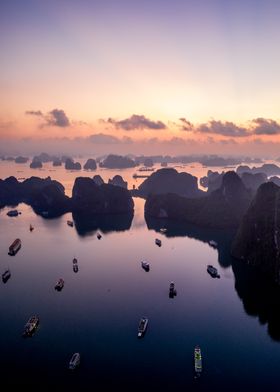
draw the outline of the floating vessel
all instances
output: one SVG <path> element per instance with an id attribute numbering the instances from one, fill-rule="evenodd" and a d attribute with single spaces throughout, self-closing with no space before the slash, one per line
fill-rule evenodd
<path id="1" fill-rule="evenodd" d="M 143 167 L 140 167 L 138 171 L 141 172 L 150 172 L 148 171 L 152 172 L 156 169 L 153 168 Z"/>
<path id="2" fill-rule="evenodd" d="M 194 362 L 195 376 L 196 378 L 199 377 L 202 371 L 202 359 L 201 350 L 199 346 L 196 346 L 194 350 Z"/>
<path id="3" fill-rule="evenodd" d="M 103 237 L 102 236 L 98 231 L 97 236 L 97 237 L 99 240 Z"/>
<path id="4" fill-rule="evenodd" d="M 216 241 L 212 240 L 210 240 L 209 243 L 209 245 L 213 247 L 213 248 L 217 248 L 218 247 L 218 243 Z"/>
<path id="5" fill-rule="evenodd" d="M 68 226 L 73 227 L 74 225 L 73 221 L 69 220 L 67 220 L 67 222 Z"/>
<path id="6" fill-rule="evenodd" d="M 60 291 L 61 291 L 64 286 L 64 281 L 61 277 L 57 282 L 55 286 L 55 290 Z"/>
<path id="7" fill-rule="evenodd" d="M 29 230 L 32 232 L 34 229 L 34 227 L 30 224 Z"/>
<path id="8" fill-rule="evenodd" d="M 160 232 L 163 233 L 167 232 L 167 229 L 165 228 L 160 228 Z"/>
<path id="9" fill-rule="evenodd" d="M 74 370 L 76 368 L 80 365 L 80 354 L 78 353 L 74 353 L 71 358 L 70 362 L 69 363 L 69 368 L 70 370 Z"/>
<path id="10" fill-rule="evenodd" d="M 15 239 L 13 243 L 10 245 L 8 254 L 10 255 L 14 255 L 18 252 L 21 247 L 21 240 L 17 238 L 18 239 Z"/>
<path id="11" fill-rule="evenodd" d="M 136 179 L 137 178 L 147 178 L 150 176 L 148 175 L 140 175 L 136 173 L 135 174 L 134 173 L 132 177 Z"/>
<path id="12" fill-rule="evenodd" d="M 214 278 L 220 278 L 220 275 L 218 274 L 218 270 L 214 267 L 212 265 L 208 265 L 207 268 L 207 272 Z"/>
<path id="13" fill-rule="evenodd" d="M 78 271 L 78 261 L 75 257 L 73 260 L 73 270 L 76 274 Z"/>
<path id="14" fill-rule="evenodd" d="M 176 291 L 174 282 L 172 282 L 170 283 L 169 292 L 169 297 L 172 298 L 177 295 L 177 291 Z"/>
<path id="15" fill-rule="evenodd" d="M 32 336 L 35 332 L 39 324 L 39 317 L 37 316 L 32 316 L 28 321 L 24 327 L 23 336 Z"/>
<path id="16" fill-rule="evenodd" d="M 138 330 L 138 336 L 139 338 L 143 337 L 146 331 L 148 323 L 148 319 L 146 317 L 142 317 L 144 318 L 141 318 L 139 323 Z"/>
<path id="17" fill-rule="evenodd" d="M 142 261 L 141 264 L 142 268 L 146 271 L 149 271 L 150 270 L 150 266 L 148 262 L 144 261 Z"/>
<path id="18" fill-rule="evenodd" d="M 10 270 L 9 269 L 5 271 L 2 275 L 2 279 L 3 283 L 6 283 L 9 279 L 11 276 Z"/>
<path id="19" fill-rule="evenodd" d="M 11 210 L 7 212 L 7 215 L 10 217 L 15 217 L 19 215 L 20 213 L 16 208 L 15 210 Z"/>
<path id="20" fill-rule="evenodd" d="M 161 240 L 159 239 L 155 239 L 155 244 L 159 246 L 159 248 L 162 244 Z"/>

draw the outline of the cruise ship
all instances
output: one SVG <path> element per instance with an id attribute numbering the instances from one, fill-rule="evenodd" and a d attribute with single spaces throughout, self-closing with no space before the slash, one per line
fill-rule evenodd
<path id="1" fill-rule="evenodd" d="M 18 239 L 15 239 L 13 243 L 10 245 L 8 254 L 10 255 L 14 255 L 18 252 L 21 247 L 21 240 L 17 238 Z"/>
<path id="2" fill-rule="evenodd" d="M 39 324 L 39 317 L 37 316 L 32 316 L 28 321 L 25 326 L 24 328 L 23 335 L 24 337 L 31 336 L 34 334 Z"/>

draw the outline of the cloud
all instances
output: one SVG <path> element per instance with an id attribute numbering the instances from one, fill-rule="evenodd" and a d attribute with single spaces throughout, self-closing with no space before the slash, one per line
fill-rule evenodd
<path id="1" fill-rule="evenodd" d="M 39 116 L 43 116 L 43 113 L 39 110 L 35 111 L 26 111 L 25 114 L 28 115 Z"/>
<path id="2" fill-rule="evenodd" d="M 112 135 L 108 134 L 98 133 L 100 134 L 96 134 L 90 135 L 87 139 L 88 141 L 95 144 L 128 144 L 133 143 L 132 139 L 128 137 L 118 138 Z"/>
<path id="3" fill-rule="evenodd" d="M 279 124 L 275 121 L 271 119 L 259 118 L 258 118 L 251 120 L 254 125 L 253 129 L 253 133 L 259 135 L 272 135 L 279 134 L 280 132 L 280 124 Z"/>
<path id="4" fill-rule="evenodd" d="M 147 129 L 160 130 L 165 129 L 167 128 L 165 124 L 163 122 L 159 121 L 153 121 L 147 118 L 143 115 L 137 115 L 133 114 L 132 116 L 126 119 L 118 121 L 111 118 L 109 118 L 106 122 L 113 125 L 118 129 L 122 129 L 128 131 L 139 129 Z"/>
<path id="5" fill-rule="evenodd" d="M 60 109 L 54 109 L 47 114 L 43 114 L 40 110 L 34 111 L 26 111 L 25 113 L 26 115 L 30 115 L 38 117 L 42 117 L 44 119 L 45 123 L 42 124 L 42 127 L 49 126 L 66 127 L 70 126 L 70 122 L 64 111 Z"/>
<path id="6" fill-rule="evenodd" d="M 204 133 L 216 134 L 224 136 L 237 137 L 244 137 L 249 135 L 247 129 L 243 127 L 241 127 L 237 125 L 232 122 L 226 122 L 211 120 L 210 122 L 203 124 L 199 125 L 196 129 L 197 132 Z"/>
<path id="7" fill-rule="evenodd" d="M 180 118 L 179 120 L 180 120 L 182 124 L 181 125 L 181 130 L 184 131 L 192 131 L 194 127 L 192 123 L 184 118 Z"/>

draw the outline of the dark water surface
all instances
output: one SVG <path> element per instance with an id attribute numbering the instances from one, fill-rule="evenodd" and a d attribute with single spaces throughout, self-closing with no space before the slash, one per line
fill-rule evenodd
<path id="1" fill-rule="evenodd" d="M 78 229 L 69 227 L 66 222 L 73 215 L 67 214 L 57 219 L 47 220 L 34 214 L 30 207 L 22 204 L 17 208 L 23 213 L 16 218 L 6 217 L 7 208 L 0 211 L 0 273 L 10 267 L 11 277 L 6 284 L 0 282 L 1 331 L 0 336 L 0 365 L 3 385 L 28 385 L 37 390 L 120 391 L 170 391 L 225 391 L 246 390 L 265 391 L 269 388 L 278 389 L 280 377 L 280 321 L 280 297 L 279 290 L 229 257 L 230 234 L 153 220 L 145 221 L 143 212 L 144 200 L 136 199 L 134 220 L 108 216 L 104 225 L 98 221 L 79 225 Z M 32 338 L 22 339 L 23 327 L 30 316 L 37 314 L 40 318 L 40 326 Z M 196 344 L 201 347 L 203 359 L 203 372 L 200 380 L 194 381 L 193 351 Z M 136 339 L 139 320 L 143 315 L 149 318 L 147 333 L 143 339 Z M 81 353 L 81 366 L 75 372 L 68 370 L 68 363 L 74 351 Z M 16 237 L 22 239 L 22 248 L 13 258 L 7 254 L 9 246 Z M 214 279 L 205 271 L 208 263 L 218 268 L 222 279 Z M 179 294 L 171 300 L 168 295 L 170 281 L 174 281 Z M 61 276 L 66 281 L 62 292 L 54 291 L 54 285 Z M 80 271 L 75 274 L 72 268 L 72 257 L 77 257 Z M 150 272 L 145 272 L 141 267 L 142 259 L 150 262 Z M 213 249 L 207 242 L 212 239 L 218 242 L 218 249 Z M 102 227 L 102 240 L 96 238 L 97 226 Z M 155 238 L 162 239 L 162 247 L 157 247 L 154 242 Z M 157 231 L 163 226 L 168 228 L 164 235 Z M 35 227 L 34 232 L 29 232 L 29 223 Z"/>

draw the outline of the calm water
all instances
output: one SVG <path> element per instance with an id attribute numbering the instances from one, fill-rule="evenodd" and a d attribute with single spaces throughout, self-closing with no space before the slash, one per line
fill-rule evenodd
<path id="1" fill-rule="evenodd" d="M 35 215 L 30 207 L 22 204 L 17 208 L 23 213 L 15 219 L 6 216 L 7 208 L 0 211 L 0 261 L 1 273 L 10 267 L 11 277 L 7 284 L 0 283 L 1 332 L 0 337 L 2 382 L 12 385 L 33 385 L 37 390 L 50 389 L 92 391 L 135 391 L 142 390 L 177 391 L 244 390 L 266 391 L 270 387 L 278 387 L 280 356 L 280 295 L 278 290 L 270 287 L 255 273 L 251 274 L 242 264 L 232 261 L 229 255 L 229 234 L 152 220 L 145 221 L 143 213 L 144 200 L 135 199 L 135 214 L 133 220 L 110 217 L 106 221 L 88 222 L 86 226 L 70 228 L 65 222 L 73 217 L 69 213 L 57 219 L 47 220 Z M 42 177 L 49 175 L 62 181 L 69 193 L 76 173 L 66 173 L 63 168 L 56 172 L 31 171 Z M 196 344 L 201 346 L 203 358 L 203 373 L 201 379 L 193 381 L 193 351 Z M 40 327 L 32 338 L 24 339 L 20 336 L 26 322 L 33 313 L 40 316 Z M 137 339 L 138 321 L 143 315 L 150 319 L 145 339 Z M 79 351 L 81 355 L 81 367 L 74 372 L 67 370 L 72 353 Z M 17 237 L 22 239 L 22 247 L 15 257 L 7 256 L 8 246 Z M 9 170 L 18 177 L 30 177 L 30 171 L 12 163 Z M 212 279 L 205 269 L 209 263 L 218 268 L 222 279 Z M 174 280 L 178 294 L 173 300 L 168 297 L 169 282 Z M 103 170 L 101 174 L 105 179 L 117 174 L 136 172 L 132 170 L 115 172 Z M 55 292 L 54 285 L 60 277 L 64 278 L 65 286 L 61 292 Z M 78 257 L 79 271 L 76 275 L 72 269 L 72 257 Z M 141 260 L 149 260 L 151 268 L 147 273 L 140 266 Z M 218 250 L 211 248 L 207 242 L 212 239 L 219 243 Z M 96 226 L 100 226 L 103 237 L 100 241 L 96 238 Z M 157 247 L 154 242 L 155 238 L 162 238 L 162 247 Z M 165 235 L 157 232 L 162 225 L 168 228 Z M 35 228 L 33 232 L 28 231 L 30 222 Z M 15 167 L 24 172 L 15 174 Z"/>

